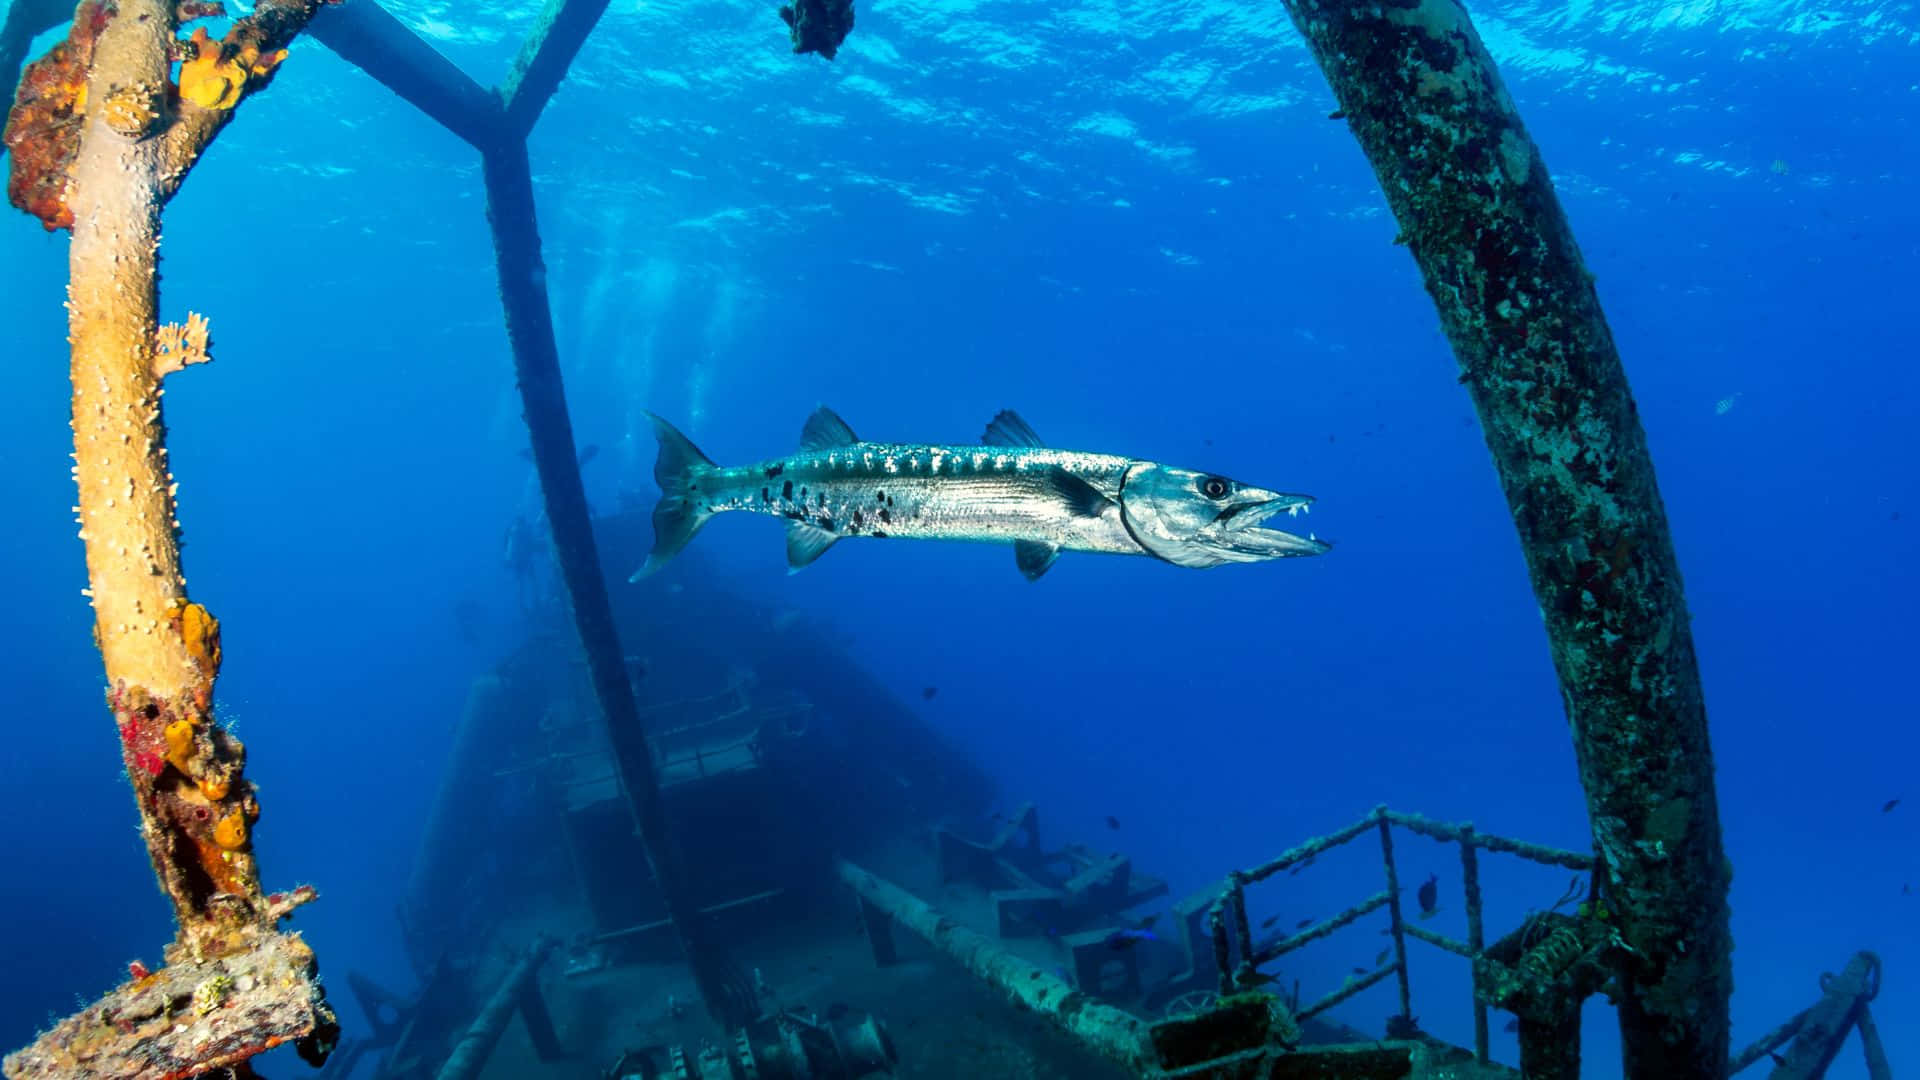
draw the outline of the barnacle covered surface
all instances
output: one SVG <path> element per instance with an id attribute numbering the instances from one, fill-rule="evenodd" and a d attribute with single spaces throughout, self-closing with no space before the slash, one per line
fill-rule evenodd
<path id="1" fill-rule="evenodd" d="M 309 1060 L 322 1057 L 338 1034 L 335 1019 L 319 987 L 314 954 L 298 934 L 255 927 L 244 933 L 244 946 L 198 960 L 175 947 L 167 965 L 154 972 L 137 963 L 128 980 L 95 1003 L 61 1021 L 30 1046 L 5 1058 L 5 1075 L 11 1080 L 69 1080 L 79 1076 L 130 1077 L 178 1080 L 242 1063 L 262 1052 L 292 1041 Z M 282 901 L 288 911 L 294 900 Z"/>
<path id="2" fill-rule="evenodd" d="M 1320 0 L 1289 0 L 1289 12 L 1328 77 L 1348 125 L 1366 152 L 1434 303 L 1495 458 L 1549 636 L 1588 798 L 1594 838 L 1620 918 L 1628 1065 L 1649 1075 L 1717 1075 L 1727 1061 L 1731 978 L 1727 894 L 1731 871 L 1722 850 L 1703 696 L 1674 550 L 1642 426 L 1608 325 L 1550 177 L 1496 69 L 1458 0 L 1396 0 L 1360 10 Z"/>
<path id="3" fill-rule="evenodd" d="M 196 33 L 182 88 L 174 82 L 178 19 L 217 13 L 217 5 L 122 0 L 81 6 L 68 36 L 30 69 L 7 126 L 11 198 L 51 229 L 68 228 L 74 507 L 85 554 L 94 625 L 124 766 L 140 812 L 142 839 L 179 924 L 162 970 L 130 965 L 130 980 L 6 1059 L 7 1077 L 186 1077 L 239 1066 L 259 1052 L 292 1040 L 311 1061 L 322 1059 L 336 1031 L 307 945 L 276 926 L 312 889 L 263 897 L 251 843 L 261 808 L 245 775 L 245 747 L 213 717 L 214 689 L 223 656 L 219 621 L 187 596 L 181 561 L 176 496 L 161 408 L 163 376 L 206 358 L 206 321 L 161 330 L 157 319 L 160 210 L 246 90 L 271 73 L 318 0 L 263 0 L 218 43 Z"/>

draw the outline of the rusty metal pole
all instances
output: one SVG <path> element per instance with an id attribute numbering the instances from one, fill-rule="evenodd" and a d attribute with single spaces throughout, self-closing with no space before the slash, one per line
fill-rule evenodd
<path id="1" fill-rule="evenodd" d="M 223 656 L 218 620 L 188 596 L 182 565 L 177 502 L 162 413 L 163 378 L 209 359 L 207 321 L 194 315 L 182 326 L 157 325 L 161 209 L 246 96 L 264 86 L 319 0 L 265 0 L 217 41 L 200 29 L 188 42 L 177 38 L 183 6 L 164 0 L 81 3 L 66 38 L 30 66 L 7 123 L 9 198 L 52 230 L 71 230 L 68 301 L 76 507 L 109 703 L 152 866 L 174 909 L 178 930 L 161 969 L 131 963 L 128 981 L 5 1059 L 7 1077 L 182 1076 L 241 1069 L 260 1051 L 290 1041 L 317 1064 L 337 1033 L 306 943 L 275 928 L 313 889 L 264 894 L 251 843 L 261 804 L 244 774 L 245 750 L 213 715 L 214 688 Z"/>
<path id="2" fill-rule="evenodd" d="M 1340 111 L 1368 157 L 1440 316 L 1494 457 L 1546 625 L 1587 797 L 1594 843 L 1604 863 L 1606 900 L 1627 946 L 1620 1009 L 1627 1072 L 1632 1077 L 1720 1078 L 1727 1062 L 1731 940 L 1727 902 L 1730 868 L 1723 853 L 1705 708 L 1677 563 L 1645 438 L 1614 342 L 1547 171 L 1467 13 L 1457 0 L 1286 0 L 1287 8 L 1331 85 Z"/>

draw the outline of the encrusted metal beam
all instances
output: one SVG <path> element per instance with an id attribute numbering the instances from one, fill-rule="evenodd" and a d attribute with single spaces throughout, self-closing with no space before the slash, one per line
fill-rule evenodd
<path id="1" fill-rule="evenodd" d="M 311 23 L 311 35 L 343 59 L 358 67 L 462 139 L 478 148 L 498 136 L 502 111 L 499 98 L 473 80 L 373 0 L 346 0 L 324 6 Z"/>
<path id="2" fill-rule="evenodd" d="M 1719 1078 L 1727 1062 L 1731 940 L 1727 903 L 1730 869 L 1723 853 L 1704 702 L 1676 559 L 1648 448 L 1614 341 L 1543 161 L 1459 0 L 1286 0 L 1287 9 L 1325 74 L 1348 124 L 1368 157 L 1440 316 L 1495 460 L 1546 626 L 1573 734 L 1607 897 L 1629 951 L 1619 973 L 1625 1062 L 1630 1077 Z"/>
<path id="3" fill-rule="evenodd" d="M 991 984 L 1016 1004 L 1049 1019 L 1094 1051 L 1142 1075 L 1155 1061 L 1146 1023 L 1124 1011 L 1094 999 L 1045 970 L 1005 950 L 998 943 L 948 917 L 913 894 L 845 860 L 836 861 L 836 872 L 869 907 L 866 918 L 871 921 L 876 910 L 933 945 L 974 975 Z"/>
<path id="4" fill-rule="evenodd" d="M 70 229 L 68 301 L 76 507 L 109 706 L 152 866 L 174 910 L 178 931 L 157 971 L 133 962 L 127 982 L 5 1060 L 8 1077 L 180 1077 L 245 1067 L 251 1056 L 289 1041 L 317 1063 L 338 1034 L 305 942 L 276 928 L 314 890 L 264 894 L 252 846 L 261 804 L 244 772 L 245 750 L 213 713 L 214 690 L 223 656 L 219 622 L 187 593 L 162 404 L 163 378 L 209 359 L 207 321 L 193 315 L 181 326 L 159 326 L 158 264 L 162 207 L 245 98 L 265 85 L 320 0 L 263 0 L 217 40 L 200 28 L 185 43 L 178 38 L 180 18 L 206 12 L 169 0 L 88 1 L 77 7 L 67 37 L 31 65 L 7 127 L 11 198 L 51 230 Z"/>
<path id="5" fill-rule="evenodd" d="M 608 0 L 548 0 L 501 89 L 500 97 L 505 103 L 508 131 L 522 139 L 529 133 L 567 73 L 578 52 L 608 5 Z"/>
<path id="6" fill-rule="evenodd" d="M 508 972 L 466 1031 L 460 1038 L 436 1075 L 436 1080 L 471 1080 L 483 1070 L 508 1023 L 516 1012 L 521 1013 L 533 1044 L 542 1060 L 558 1057 L 558 1045 L 549 1014 L 538 991 L 537 972 L 556 944 L 553 940 L 544 938 L 535 942 Z"/>
<path id="7" fill-rule="evenodd" d="M 1867 1003 L 1877 994 L 1879 986 L 1879 960 L 1873 953 L 1855 954 L 1840 975 L 1823 978 L 1824 996 L 1806 1013 L 1781 1063 L 1770 1073 L 1770 1080 L 1814 1080 L 1823 1076 L 1856 1026 Z M 1873 1056 L 1871 1043 L 1868 1058 Z"/>
<path id="8" fill-rule="evenodd" d="M 616 629 L 581 476 L 552 323 L 534 201 L 531 169 L 524 140 L 515 138 L 483 149 L 483 171 L 502 302 L 532 451 L 560 571 L 622 787 L 664 903 L 708 1012 L 728 1028 L 751 1020 L 755 1008 L 750 991 L 743 991 L 718 941 L 705 931 L 670 824 Z"/>

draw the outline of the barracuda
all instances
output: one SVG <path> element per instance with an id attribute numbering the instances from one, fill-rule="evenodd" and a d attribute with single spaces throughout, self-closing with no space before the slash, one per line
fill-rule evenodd
<path id="1" fill-rule="evenodd" d="M 660 447 L 654 475 L 663 493 L 653 513 L 655 544 L 644 565 L 629 580 L 638 581 L 671 560 L 716 513 L 746 511 L 786 518 L 788 567 L 802 569 L 845 536 L 888 537 L 1012 543 L 1020 571 L 1031 581 L 1043 576 L 1063 550 L 1150 556 L 1192 569 L 1325 553 L 1328 543 L 1259 525 L 1280 512 L 1299 515 L 1314 502 L 1310 496 L 1272 492 L 1214 475 L 1126 457 L 1047 448 L 1019 415 L 1004 410 L 988 425 L 980 447 L 862 442 L 838 415 L 822 406 L 805 423 L 799 453 L 742 467 L 718 467 L 668 422 L 649 414 Z"/>

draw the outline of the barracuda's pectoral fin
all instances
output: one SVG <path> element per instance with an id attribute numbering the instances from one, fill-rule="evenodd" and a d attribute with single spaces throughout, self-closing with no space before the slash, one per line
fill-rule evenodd
<path id="1" fill-rule="evenodd" d="M 1016 541 L 1014 546 L 1017 565 L 1021 573 L 1030 581 L 1037 581 L 1053 564 L 1060 554 L 1061 548 L 1056 545 L 1040 541 Z"/>
<path id="2" fill-rule="evenodd" d="M 1098 518 L 1115 505 L 1114 501 L 1085 479 L 1064 469 L 1053 469 L 1045 477 L 1047 491 L 1076 517 Z M 1017 540 L 1014 545 L 1017 565 L 1023 575 L 1030 581 L 1037 580 L 1050 569 L 1062 550 L 1058 544 L 1042 540 Z"/>
<path id="3" fill-rule="evenodd" d="M 822 404 L 811 414 L 803 427 L 801 445 L 803 450 L 821 450 L 853 445 L 859 440 L 848 424 L 831 409 Z"/>
<path id="4" fill-rule="evenodd" d="M 1059 499 L 1072 514 L 1080 517 L 1097 518 L 1103 515 L 1108 508 L 1114 505 L 1114 500 L 1087 480 L 1065 469 L 1055 468 L 1046 477 L 1046 486 L 1053 497 Z"/>
<path id="5" fill-rule="evenodd" d="M 981 439 L 983 445 L 1019 448 L 1041 448 L 1045 445 L 1033 428 L 1013 410 L 1003 410 L 990 421 Z"/>
<path id="6" fill-rule="evenodd" d="M 822 528 L 797 521 L 788 523 L 786 538 L 787 542 L 787 556 L 790 574 L 797 572 L 816 560 L 838 540 L 839 536 Z"/>

